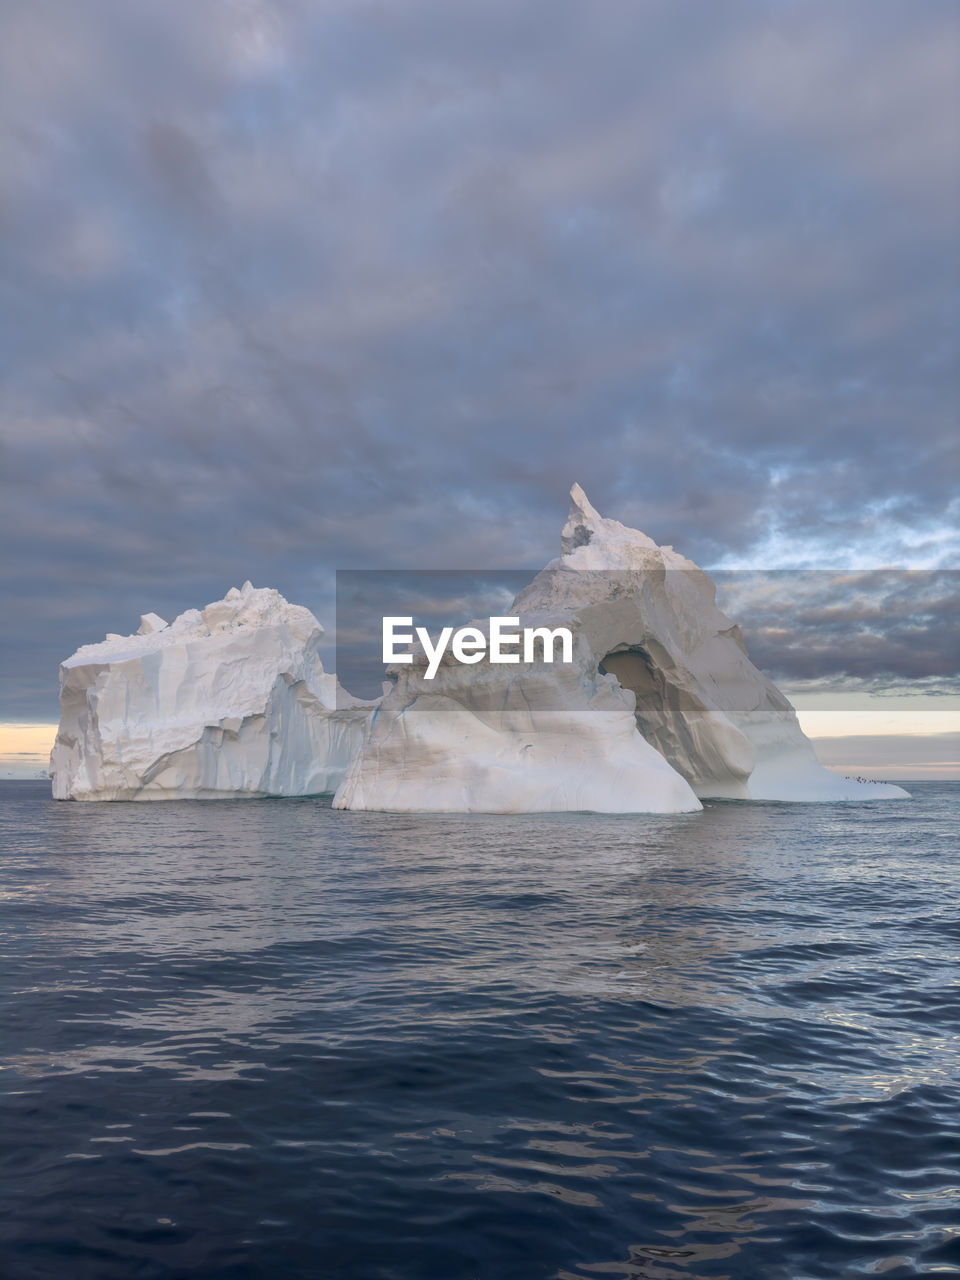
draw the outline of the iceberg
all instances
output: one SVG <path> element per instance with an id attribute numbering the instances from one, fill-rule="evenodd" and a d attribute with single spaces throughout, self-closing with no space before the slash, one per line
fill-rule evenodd
<path id="1" fill-rule="evenodd" d="M 448 652 L 430 679 L 423 645 L 414 648 L 412 662 L 387 668 L 392 683 L 364 730 L 361 746 L 333 800 L 336 808 L 458 812 L 598 811 L 663 813 L 695 811 L 706 798 L 797 801 L 847 801 L 907 796 L 901 787 L 842 778 L 820 765 L 788 699 L 750 662 L 739 628 L 717 608 L 715 583 L 691 561 L 641 533 L 597 513 L 578 484 L 573 486 L 569 516 L 562 532 L 561 552 L 516 598 L 510 611 L 524 627 L 569 627 L 573 637 L 573 663 L 457 664 Z"/>
<path id="2" fill-rule="evenodd" d="M 248 582 L 201 610 L 189 609 L 169 624 L 156 613 L 143 614 L 137 633 L 82 647 L 61 665 L 61 720 L 50 764 L 55 799 L 144 800 L 316 795 L 335 791 L 334 808 L 410 812 L 522 812 L 690 813 L 712 798 L 771 801 L 848 801 L 905 797 L 902 788 L 841 777 L 820 765 L 788 699 L 750 661 L 739 628 L 717 608 L 715 583 L 690 560 L 595 510 L 578 484 L 574 485 L 560 552 L 514 599 L 510 617 L 541 640 L 541 649 L 497 659 L 493 630 L 503 619 L 474 622 L 473 656 L 431 645 L 427 632 L 407 657 L 389 666 L 382 700 L 353 699 L 323 667 L 318 652 L 324 629 L 310 611 Z M 558 662 L 546 637 L 563 629 L 568 641 Z"/>
<path id="3" fill-rule="evenodd" d="M 317 651 L 324 629 L 308 609 L 288 603 L 275 589 L 256 589 L 248 582 L 202 610 L 189 609 L 169 624 L 155 613 L 145 614 L 135 636 L 108 635 L 103 642 L 82 647 L 61 665 L 61 720 L 50 763 L 54 798 L 84 800 L 144 800 L 312 795 L 335 791 L 360 744 L 364 722 L 373 704 L 346 696 L 333 674 L 325 673 Z"/>

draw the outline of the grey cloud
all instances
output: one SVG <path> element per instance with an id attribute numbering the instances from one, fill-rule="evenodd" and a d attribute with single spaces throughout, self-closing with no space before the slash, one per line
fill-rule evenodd
<path id="1" fill-rule="evenodd" d="M 647 3 L 378 3 L 235 0 L 133 7 L 118 0 L 6 4 L 0 42 L 0 288 L 4 390 L 0 414 L 0 517 L 8 714 L 53 715 L 55 659 L 147 608 L 175 613 L 252 576 L 329 615 L 334 567 L 537 566 L 552 554 L 570 480 L 580 479 L 597 505 L 705 563 L 803 546 L 833 562 L 956 563 L 956 225 L 960 196 L 955 6 L 950 2 Z"/>
<path id="2" fill-rule="evenodd" d="M 834 690 L 842 682 L 856 681 L 870 691 L 916 682 L 918 690 L 941 693 L 960 691 L 960 573 L 954 570 L 914 571 L 879 570 L 862 573 L 797 572 L 735 573 L 719 575 L 721 606 L 740 622 L 753 661 L 774 678 L 787 682 L 816 682 Z"/>

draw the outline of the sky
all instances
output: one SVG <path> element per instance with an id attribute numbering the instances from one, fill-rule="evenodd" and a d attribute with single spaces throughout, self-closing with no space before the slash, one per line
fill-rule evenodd
<path id="1" fill-rule="evenodd" d="M 336 568 L 537 568 L 555 553 L 571 482 L 580 481 L 597 507 L 710 567 L 834 570 L 843 608 L 843 571 L 960 568 L 958 457 L 960 273 L 960 16 L 953 0 L 458 0 L 163 0 L 5 0 L 0 30 L 0 724 L 46 725 L 57 719 L 57 664 L 80 644 L 133 629 L 148 609 L 170 618 L 250 579 L 311 608 L 331 627 Z M 872 615 L 771 627 L 758 609 L 756 659 L 817 710 L 877 710 L 869 700 L 923 697 L 930 714 L 957 710 L 956 592 L 945 574 L 924 579 L 921 621 L 874 583 Z M 849 638 L 873 637 L 854 671 Z M 877 743 L 846 743 L 840 755 L 876 752 Z M 905 749 L 877 765 L 910 764 Z"/>

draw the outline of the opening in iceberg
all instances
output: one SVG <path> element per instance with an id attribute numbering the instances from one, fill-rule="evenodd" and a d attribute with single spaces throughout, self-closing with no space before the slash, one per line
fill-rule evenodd
<path id="1" fill-rule="evenodd" d="M 741 796 L 755 763 L 755 754 L 747 738 L 731 721 L 711 707 L 685 682 L 666 649 L 655 640 L 649 639 L 643 644 L 620 644 L 607 653 L 599 664 L 599 672 L 613 676 L 623 689 L 634 693 L 637 730 L 699 794 Z"/>

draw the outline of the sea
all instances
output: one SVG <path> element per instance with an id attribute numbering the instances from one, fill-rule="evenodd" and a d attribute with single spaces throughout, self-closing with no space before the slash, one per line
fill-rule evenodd
<path id="1" fill-rule="evenodd" d="M 960 783 L 913 782 L 911 800 L 825 805 L 717 802 L 690 816 L 398 815 L 333 811 L 328 798 L 123 804 L 52 802 L 46 782 L 0 783 L 0 929 L 2 937 L 0 1276 L 5 1280 L 559 1280 L 789 1280 L 960 1275 L 960 851 L 956 837 Z"/>

